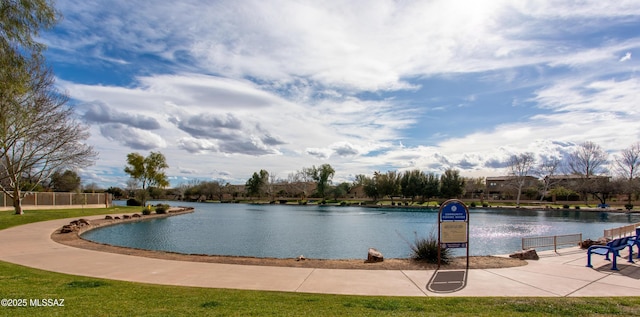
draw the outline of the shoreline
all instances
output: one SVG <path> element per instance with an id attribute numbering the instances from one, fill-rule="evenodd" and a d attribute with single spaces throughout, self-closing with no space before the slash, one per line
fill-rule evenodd
<path id="1" fill-rule="evenodd" d="M 153 258 L 181 261 L 246 265 L 336 269 L 392 270 L 414 270 L 437 269 L 437 264 L 416 261 L 409 259 L 385 258 L 383 262 L 371 263 L 366 263 L 365 259 L 308 259 L 300 260 L 296 258 L 267 258 L 197 254 L 187 254 L 174 252 L 158 251 L 123 247 L 89 241 L 80 236 L 87 231 L 102 227 L 126 223 L 180 215 L 195 212 L 193 207 L 175 207 L 165 214 L 155 214 L 136 217 L 131 214 L 117 216 L 121 219 L 99 219 L 89 220 L 89 225 L 84 225 L 78 229 L 68 233 L 61 233 L 61 227 L 51 234 L 51 239 L 56 242 L 68 246 L 97 251 Z M 481 269 L 515 267 L 527 265 L 526 261 L 512 258 L 495 256 L 470 256 L 469 261 L 469 269 Z M 456 257 L 448 264 L 442 264 L 441 269 L 466 269 L 466 257 Z M 116 218 L 115 214 L 110 216 Z"/>
<path id="2" fill-rule="evenodd" d="M 398 203 L 394 205 L 370 204 L 365 202 L 344 203 L 330 203 L 322 204 L 315 201 L 311 203 L 296 203 L 292 200 L 287 203 L 279 203 L 277 199 L 275 203 L 264 201 L 210 201 L 183 201 L 193 203 L 216 204 L 238 204 L 261 205 L 305 206 L 332 207 L 353 207 L 376 208 L 403 209 L 421 209 L 431 211 L 438 211 L 440 206 L 432 205 L 427 206 L 419 205 L 405 205 Z M 627 210 L 620 206 L 604 208 L 596 207 L 590 207 L 574 206 L 569 208 L 565 208 L 561 205 L 550 203 L 540 203 L 539 206 L 534 205 L 512 206 L 503 205 L 499 206 L 488 205 L 487 207 L 479 206 L 472 207 L 463 201 L 469 210 L 496 209 L 516 209 L 542 211 L 574 211 L 597 212 L 605 212 L 629 214 L 640 214 L 640 210 Z M 173 200 L 159 200 L 157 201 L 178 202 L 184 202 Z"/>

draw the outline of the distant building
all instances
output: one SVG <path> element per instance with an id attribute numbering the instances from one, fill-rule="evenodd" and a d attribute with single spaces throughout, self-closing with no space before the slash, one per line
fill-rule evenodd
<path id="1" fill-rule="evenodd" d="M 358 185 L 351 187 L 348 194 L 348 198 L 355 199 L 363 199 L 368 198 L 364 191 L 364 186 L 362 185 Z"/>
<path id="2" fill-rule="evenodd" d="M 581 189 L 591 186 L 584 183 L 588 180 L 592 182 L 602 182 L 609 183 L 611 178 L 610 176 L 595 176 L 593 175 L 587 178 L 583 175 L 577 174 L 570 174 L 568 175 L 554 175 L 545 177 L 545 181 L 548 185 L 548 190 L 562 187 L 574 192 L 576 193 L 572 195 L 574 200 L 580 200 L 585 199 L 584 194 Z M 553 197 L 552 200 L 556 202 L 556 197 Z M 573 200 L 566 197 L 565 197 L 565 200 Z M 549 195 L 546 192 L 545 195 Z"/>
<path id="3" fill-rule="evenodd" d="M 499 176 L 497 177 L 488 177 L 485 179 L 486 185 L 486 191 L 489 199 L 514 199 L 517 194 L 518 186 L 516 183 L 516 176 Z M 529 188 L 534 187 L 538 188 L 539 181 L 536 177 L 530 176 L 526 176 L 524 185 L 522 188 L 523 190 Z"/>
<path id="4" fill-rule="evenodd" d="M 554 175 L 545 177 L 545 180 L 548 182 L 550 189 L 558 187 L 564 187 L 570 189 L 574 189 L 581 185 L 582 182 L 586 179 L 584 175 L 572 174 L 568 175 Z M 594 180 L 598 180 L 609 181 L 611 177 L 609 176 L 593 176 L 593 175 L 588 178 Z"/>

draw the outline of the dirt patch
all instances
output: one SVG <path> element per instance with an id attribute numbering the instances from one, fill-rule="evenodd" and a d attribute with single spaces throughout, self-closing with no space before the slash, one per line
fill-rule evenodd
<path id="1" fill-rule="evenodd" d="M 265 258 L 230 256 L 223 256 L 166 252 L 127 248 L 92 242 L 81 238 L 80 233 L 102 226 L 118 224 L 127 221 L 137 221 L 151 217 L 158 217 L 162 215 L 146 216 L 140 218 L 120 220 L 109 220 L 103 219 L 91 221 L 91 225 L 83 228 L 79 231 L 68 233 L 62 233 L 58 230 L 51 235 L 52 240 L 62 244 L 74 247 L 98 251 L 153 258 L 184 261 L 232 264 L 291 267 L 337 269 L 397 270 L 415 270 L 436 269 L 438 265 L 420 262 L 409 259 L 386 259 L 382 262 L 374 263 L 365 263 L 363 259 L 328 260 L 324 259 L 311 259 L 299 260 L 295 258 L 282 259 L 276 258 Z M 488 256 L 471 256 L 469 260 L 469 268 L 474 269 L 503 268 L 527 265 L 526 261 L 504 257 Z M 441 266 L 441 269 L 461 269 L 466 267 L 466 257 L 456 257 L 451 263 Z M 170 213 L 166 215 L 177 215 L 187 211 Z M 363 257 L 366 258 L 366 251 Z"/>

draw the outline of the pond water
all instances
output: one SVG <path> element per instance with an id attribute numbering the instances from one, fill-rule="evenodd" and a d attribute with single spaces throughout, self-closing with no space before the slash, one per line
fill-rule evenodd
<path id="1" fill-rule="evenodd" d="M 366 258 L 368 248 L 373 247 L 381 251 L 386 258 L 405 258 L 410 256 L 409 244 L 417 236 L 426 237 L 431 233 L 437 234 L 437 210 L 325 206 L 265 205 L 167 202 L 174 205 L 195 207 L 195 213 L 118 225 L 96 229 L 83 234 L 83 239 L 120 246 L 194 254 L 227 255 L 284 258 L 291 258 L 303 255 L 308 258 L 339 259 Z M 583 239 L 597 239 L 603 235 L 603 230 L 639 222 L 640 215 L 616 213 L 569 210 L 535 211 L 519 209 L 471 209 L 469 219 L 470 255 L 486 255 L 507 254 L 520 249 L 522 237 L 583 233 Z M 454 249 L 456 255 L 463 255 L 467 249 Z"/>

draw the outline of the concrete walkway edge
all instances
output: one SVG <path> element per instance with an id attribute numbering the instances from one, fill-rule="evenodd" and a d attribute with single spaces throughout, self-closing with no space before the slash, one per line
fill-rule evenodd
<path id="1" fill-rule="evenodd" d="M 53 232 L 76 218 L 41 222 L 0 230 L 0 260 L 38 269 L 74 275 L 144 283 L 217 288 L 356 295 L 407 296 L 539 296 L 552 297 L 575 296 L 640 296 L 640 260 L 627 264 L 624 252 L 618 260 L 619 271 L 610 271 L 610 263 L 600 256 L 592 256 L 594 268 L 586 268 L 586 252 L 577 248 L 563 249 L 559 255 L 552 252 L 541 252 L 541 260 L 528 262 L 526 266 L 498 269 L 470 269 L 466 275 L 466 285 L 458 291 L 442 293 L 430 291 L 427 286 L 434 274 L 435 270 L 364 270 L 297 268 L 189 262 L 157 259 L 87 250 L 55 243 L 50 237 Z M 86 219 L 101 219 L 105 216 L 93 216 Z"/>

